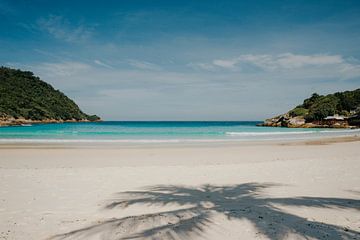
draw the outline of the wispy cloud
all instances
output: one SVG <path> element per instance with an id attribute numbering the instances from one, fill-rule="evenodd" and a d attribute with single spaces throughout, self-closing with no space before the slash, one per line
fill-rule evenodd
<path id="1" fill-rule="evenodd" d="M 344 63 L 345 61 L 343 57 L 339 55 L 323 55 L 319 54 L 315 55 L 298 55 L 290 53 L 283 53 L 285 54 L 273 55 L 252 55 L 254 54 L 241 55 L 238 57 L 230 59 L 221 59 L 213 60 L 213 65 L 224 68 L 235 68 L 240 65 L 245 63 L 248 64 L 252 64 L 265 70 L 288 69 L 301 68 L 307 66 L 318 66 L 338 64 Z"/>
<path id="2" fill-rule="evenodd" d="M 110 65 L 105 63 L 104 62 L 97 59 L 96 60 L 95 58 L 94 63 L 98 65 L 106 68 L 112 69 L 114 68 Z"/>
<path id="3" fill-rule="evenodd" d="M 292 69 L 293 68 L 300 68 L 306 66 L 313 66 L 334 65 L 341 64 L 345 62 L 345 61 L 342 56 L 338 55 L 296 55 L 291 53 L 287 53 L 285 54 L 279 55 L 272 59 L 273 62 L 276 67 Z"/>
<path id="4" fill-rule="evenodd" d="M 47 63 L 43 63 L 36 66 L 35 69 L 48 75 L 61 76 L 70 76 L 75 74 L 82 73 L 92 68 L 91 67 L 91 66 L 87 64 L 81 62 L 67 61 L 63 61 L 65 62 Z"/>
<path id="5" fill-rule="evenodd" d="M 291 71 L 301 69 L 305 71 L 308 69 L 314 70 L 315 69 L 323 70 L 327 75 L 327 71 L 336 72 L 336 76 L 345 78 L 360 77 L 360 64 L 355 59 L 348 59 L 340 55 L 317 54 L 311 55 L 302 55 L 290 53 L 283 53 L 285 54 L 271 55 L 263 54 L 265 55 L 248 54 L 239 56 L 234 58 L 224 59 L 216 59 L 208 63 L 200 63 L 192 64 L 191 66 L 205 70 L 212 70 L 216 69 L 221 70 L 226 70 L 241 71 L 250 66 L 257 68 L 263 71 L 273 72 L 280 71 Z"/>
<path id="6" fill-rule="evenodd" d="M 340 72 L 346 75 L 347 78 L 352 78 L 359 77 L 360 75 L 360 64 L 357 64 L 345 63 L 341 65 Z"/>
<path id="7" fill-rule="evenodd" d="M 93 28 L 88 27 L 82 24 L 73 25 L 66 19 L 61 16 L 50 15 L 48 18 L 40 18 L 37 22 L 37 26 L 42 30 L 48 33 L 54 37 L 54 38 L 68 42 L 83 42 L 89 39 L 93 34 Z"/>
<path id="8" fill-rule="evenodd" d="M 343 64 L 343 69 L 328 71 L 327 75 L 322 71 L 304 71 L 304 68 L 294 68 L 285 72 L 272 71 L 261 71 L 256 74 L 230 70 L 220 71 L 199 71 L 175 72 L 164 69 L 159 71 L 145 71 L 139 68 L 131 68 L 116 65 L 113 69 L 104 67 L 92 61 L 63 61 L 43 62 L 30 65 L 22 65 L 18 63 L 9 63 L 5 65 L 32 71 L 46 81 L 76 100 L 85 111 L 97 113 L 106 119 L 148 120 L 168 118 L 182 120 L 195 120 L 207 119 L 220 120 L 222 115 L 224 119 L 259 119 L 285 111 L 309 95 L 311 91 L 316 91 L 322 94 L 337 91 L 358 88 L 358 81 L 342 81 L 340 85 L 338 76 L 350 72 L 360 74 L 360 68 L 356 67 L 356 62 L 349 64 Z M 105 62 L 97 59 L 101 63 Z M 158 106 L 154 110 L 153 106 Z"/>
<path id="9" fill-rule="evenodd" d="M 144 61 L 134 60 L 128 60 L 128 64 L 133 67 L 144 70 L 151 70 L 158 71 L 162 69 L 159 65 L 152 63 Z"/>
<path id="10" fill-rule="evenodd" d="M 195 69 L 202 70 L 206 70 L 211 71 L 216 70 L 216 68 L 213 64 L 209 63 L 191 63 L 187 64 L 187 65 Z"/>
<path id="11" fill-rule="evenodd" d="M 238 63 L 238 59 L 218 59 L 220 60 L 215 60 L 211 63 L 214 65 L 219 67 L 231 69 L 234 68 L 237 63 Z"/>

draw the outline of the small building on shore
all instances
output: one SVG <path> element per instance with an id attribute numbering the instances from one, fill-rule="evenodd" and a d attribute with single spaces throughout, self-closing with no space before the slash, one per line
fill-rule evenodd
<path id="1" fill-rule="evenodd" d="M 341 127 L 348 126 L 348 118 L 344 116 L 341 116 L 337 114 L 336 114 L 332 116 L 328 116 L 323 119 L 322 124 L 325 125 L 337 127 Z"/>

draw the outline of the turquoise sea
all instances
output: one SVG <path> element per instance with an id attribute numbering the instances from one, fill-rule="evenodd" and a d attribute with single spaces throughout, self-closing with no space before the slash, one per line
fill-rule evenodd
<path id="1" fill-rule="evenodd" d="M 304 139 L 337 136 L 348 136 L 360 134 L 360 130 L 340 129 L 295 129 L 283 128 L 261 127 L 255 125 L 260 122 L 252 121 L 196 121 L 192 122 L 162 121 L 158 122 L 150 121 L 139 122 L 131 121 L 103 121 L 105 122 L 83 123 L 40 124 L 35 124 L 27 126 L 22 126 L 0 127 L 0 143 L 13 142 L 105 142 L 153 143 L 160 142 L 166 143 L 187 142 L 207 142 L 269 140 Z"/>

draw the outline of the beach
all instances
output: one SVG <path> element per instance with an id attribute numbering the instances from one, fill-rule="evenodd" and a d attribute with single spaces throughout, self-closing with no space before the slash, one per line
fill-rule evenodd
<path id="1" fill-rule="evenodd" d="M 358 137 L 302 141 L 279 141 L 200 144 L 137 144 L 133 145 L 111 144 L 78 144 L 12 143 L 0 145 L 1 196 L 0 219 L 0 239 L 360 239 L 360 143 Z"/>
<path id="2" fill-rule="evenodd" d="M 118 1 L 29 1 L 0 0 L 0 198 L 0 240 L 352 240 L 360 239 L 360 0 L 240 1 L 193 1 L 183 0 L 161 1 L 128 0 Z"/>

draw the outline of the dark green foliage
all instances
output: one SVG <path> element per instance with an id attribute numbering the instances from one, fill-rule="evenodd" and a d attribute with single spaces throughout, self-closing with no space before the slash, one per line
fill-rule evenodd
<path id="1" fill-rule="evenodd" d="M 90 121 L 99 121 L 100 119 L 101 118 L 96 115 L 88 115 L 87 119 Z"/>
<path id="2" fill-rule="evenodd" d="M 70 99 L 58 90 L 56 90 L 50 85 L 41 80 L 31 72 L 12 69 L 4 67 L 0 67 L 0 116 L 3 116 L 36 120 L 52 119 L 61 120 L 80 120 L 89 119 L 99 120 L 98 116 L 89 116 L 81 111 L 74 101 Z"/>
<path id="3" fill-rule="evenodd" d="M 315 93 L 313 93 L 311 97 L 307 99 L 304 100 L 302 107 L 307 109 L 311 107 L 321 96 L 319 94 Z"/>
<path id="4" fill-rule="evenodd" d="M 331 94 L 325 96 L 315 93 L 309 98 L 304 100 L 303 104 L 298 106 L 289 112 L 289 115 L 293 117 L 296 116 L 304 116 L 307 122 L 309 122 L 317 120 L 321 120 L 327 116 L 338 114 L 342 115 L 349 116 L 351 111 L 354 111 L 360 107 L 360 89 L 355 89 L 357 90 L 351 91 L 339 92 Z"/>
<path id="5" fill-rule="evenodd" d="M 308 115 L 306 116 L 306 120 L 321 120 L 325 117 L 335 115 L 333 114 L 338 113 L 337 110 L 338 99 L 336 97 L 332 96 L 325 96 L 321 97 L 317 100 L 310 106 Z"/>
<path id="6" fill-rule="evenodd" d="M 300 116 L 304 116 L 308 113 L 308 109 L 305 108 L 301 106 L 297 106 L 297 107 L 290 111 L 289 110 L 289 115 L 292 117 Z"/>

